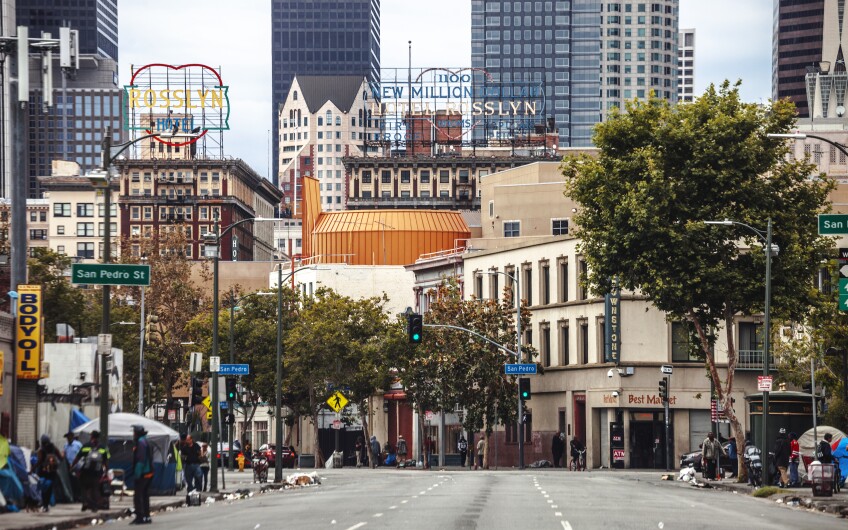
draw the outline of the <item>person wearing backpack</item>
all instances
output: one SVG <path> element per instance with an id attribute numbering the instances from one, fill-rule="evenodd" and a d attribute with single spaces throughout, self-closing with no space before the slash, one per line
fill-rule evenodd
<path id="1" fill-rule="evenodd" d="M 133 499 L 135 514 L 135 519 L 128 524 L 134 525 L 151 523 L 150 510 L 150 487 L 154 475 L 152 449 L 147 439 L 147 432 L 142 425 L 137 424 L 132 426 L 134 438 L 132 474 L 134 481 L 134 495 Z"/>
<path id="2" fill-rule="evenodd" d="M 37 453 L 36 467 L 36 471 L 39 477 L 39 488 L 42 498 L 42 503 L 41 510 L 48 513 L 53 493 L 53 485 L 58 479 L 58 469 L 61 457 L 60 451 L 52 442 L 50 438 L 47 434 L 43 434 L 40 439 L 40 446 Z"/>
<path id="3" fill-rule="evenodd" d="M 96 430 L 91 432 L 89 442 L 85 444 L 78 454 L 72 467 L 76 467 L 79 460 L 79 476 L 82 493 L 82 511 L 90 510 L 95 511 L 104 507 L 102 498 L 101 481 L 108 467 L 109 453 L 107 448 L 100 445 L 100 432 Z"/>

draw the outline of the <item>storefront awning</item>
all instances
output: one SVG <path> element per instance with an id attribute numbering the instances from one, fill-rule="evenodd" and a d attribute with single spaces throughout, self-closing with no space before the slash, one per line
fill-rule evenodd
<path id="1" fill-rule="evenodd" d="M 391 391 L 393 392 L 385 393 L 383 396 L 385 400 L 395 400 L 399 401 L 407 399 L 407 395 L 405 391 Z"/>

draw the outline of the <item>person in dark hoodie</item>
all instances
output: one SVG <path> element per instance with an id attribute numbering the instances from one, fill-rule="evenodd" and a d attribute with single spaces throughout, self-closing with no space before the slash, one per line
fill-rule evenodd
<path id="1" fill-rule="evenodd" d="M 370 438 L 371 466 L 372 468 L 376 468 L 379 462 L 380 456 L 380 445 L 376 437 L 373 434 Z"/>
<path id="2" fill-rule="evenodd" d="M 58 469 L 62 456 L 60 451 L 52 442 L 50 438 L 47 434 L 43 434 L 40 439 L 40 446 L 37 453 L 36 472 L 40 478 L 39 483 L 39 487 L 42 498 L 42 503 L 41 510 L 45 512 L 49 511 L 50 504 L 53 494 L 53 487 L 58 478 Z"/>
<path id="3" fill-rule="evenodd" d="M 788 471 L 791 453 L 790 445 L 785 428 L 781 427 L 778 433 L 774 448 L 774 452 L 775 464 L 779 471 L 780 475 L 780 488 L 789 488 L 789 478 Z"/>

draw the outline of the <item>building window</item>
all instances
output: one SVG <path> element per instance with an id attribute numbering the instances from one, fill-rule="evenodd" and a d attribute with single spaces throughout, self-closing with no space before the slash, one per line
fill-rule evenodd
<path id="1" fill-rule="evenodd" d="M 545 261 L 540 263 L 540 282 L 539 286 L 540 292 L 540 299 L 539 304 L 546 305 L 550 304 L 550 269 L 549 262 Z"/>
<path id="2" fill-rule="evenodd" d="M 381 173 L 381 183 L 384 184 L 390 184 L 392 180 L 391 170 L 383 170 Z"/>
<path id="3" fill-rule="evenodd" d="M 589 328 L 587 320 L 580 320 L 579 325 L 578 346 L 580 350 L 580 358 L 579 360 L 580 364 L 588 364 L 589 360 Z"/>
<path id="4" fill-rule="evenodd" d="M 506 299 L 511 306 L 515 304 L 514 292 L 515 288 L 514 284 L 515 274 L 515 266 L 505 266 L 505 286 L 507 290 Z"/>
<path id="5" fill-rule="evenodd" d="M 429 184 L 430 182 L 430 171 L 428 170 L 421 170 L 419 173 L 419 179 L 420 183 L 425 184 Z"/>
<path id="6" fill-rule="evenodd" d="M 521 291 L 522 295 L 528 306 L 533 306 L 532 289 L 532 268 L 530 264 L 525 264 L 522 266 Z"/>
<path id="7" fill-rule="evenodd" d="M 552 235 L 568 235 L 568 219 L 552 219 Z"/>
<path id="8" fill-rule="evenodd" d="M 479 272 L 475 272 L 474 279 L 474 296 L 479 300 L 483 300 L 483 277 L 482 273 L 478 271 Z"/>
<path id="9" fill-rule="evenodd" d="M 559 363 L 564 366 L 566 366 L 570 364 L 569 330 L 568 321 L 561 321 L 558 323 L 559 331 Z"/>
<path id="10" fill-rule="evenodd" d="M 77 203 L 77 217 L 94 217 L 94 203 Z"/>
<path id="11" fill-rule="evenodd" d="M 58 225 L 57 228 L 57 235 L 64 235 L 65 233 L 65 226 L 63 225 Z"/>
<path id="12" fill-rule="evenodd" d="M 76 237 L 94 237 L 95 235 L 94 223 L 77 223 L 77 230 Z"/>
<path id="13" fill-rule="evenodd" d="M 94 255 L 95 249 L 93 241 L 89 243 L 77 243 L 77 257 L 84 259 L 94 259 Z"/>
<path id="14" fill-rule="evenodd" d="M 568 259 L 564 257 L 560 257 L 557 262 L 558 266 L 558 303 L 564 303 L 568 301 Z"/>
<path id="15" fill-rule="evenodd" d="M 439 170 L 439 182 L 442 183 L 449 183 L 449 170 Z"/>
<path id="16" fill-rule="evenodd" d="M 547 367 L 551 366 L 550 332 L 550 325 L 547 323 L 540 323 L 540 342 L 539 346 L 540 350 L 540 354 L 543 366 Z"/>
<path id="17" fill-rule="evenodd" d="M 411 177 L 411 171 L 409 170 L 401 170 L 400 173 L 400 177 L 401 183 L 410 183 Z"/>
<path id="18" fill-rule="evenodd" d="M 54 203 L 53 213 L 54 217 L 71 217 L 71 203 Z"/>
<path id="19" fill-rule="evenodd" d="M 520 221 L 504 221 L 503 225 L 504 231 L 504 237 L 520 237 Z"/>
<path id="20" fill-rule="evenodd" d="M 362 174 L 361 179 L 363 184 L 371 184 L 372 182 L 372 176 L 371 171 L 363 171 Z"/>
<path id="21" fill-rule="evenodd" d="M 494 268 L 492 272 L 489 276 L 489 297 L 491 300 L 498 301 L 499 297 L 499 280 L 500 276 Z"/>
<path id="22" fill-rule="evenodd" d="M 47 229 L 30 229 L 29 232 L 29 240 L 47 240 Z"/>
<path id="23" fill-rule="evenodd" d="M 505 424 L 506 444 L 514 445 L 518 443 L 518 437 L 517 422 L 509 422 Z M 523 425 L 524 429 L 524 439 L 525 443 L 532 442 L 532 414 L 525 411 L 526 417 Z"/>
<path id="24" fill-rule="evenodd" d="M 692 362 L 699 361 L 697 344 L 693 343 L 694 331 L 692 324 L 686 321 L 671 322 L 671 338 L 672 362 Z"/>
<path id="25" fill-rule="evenodd" d="M 577 295 L 577 300 L 585 300 L 587 297 L 587 289 L 586 285 L 588 268 L 587 263 L 584 259 L 578 257 L 578 266 L 579 272 L 578 272 Z"/>

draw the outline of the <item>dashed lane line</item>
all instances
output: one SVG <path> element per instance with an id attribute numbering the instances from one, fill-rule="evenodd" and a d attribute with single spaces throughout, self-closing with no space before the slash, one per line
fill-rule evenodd
<path id="1" fill-rule="evenodd" d="M 361 522 L 357 524 L 352 526 L 345 530 L 355 530 L 360 528 L 366 525 L 368 523 L 364 522 Z"/>

